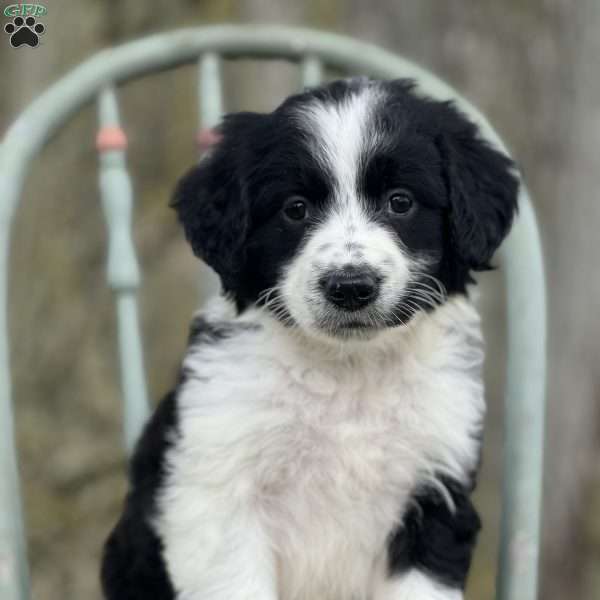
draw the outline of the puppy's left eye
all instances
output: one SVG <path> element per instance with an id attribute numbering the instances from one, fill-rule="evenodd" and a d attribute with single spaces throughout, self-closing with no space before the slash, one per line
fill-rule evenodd
<path id="1" fill-rule="evenodd" d="M 283 209 L 285 216 L 290 220 L 298 222 L 305 220 L 308 214 L 307 205 L 305 199 L 299 196 L 292 196 L 286 203 Z"/>
<path id="2" fill-rule="evenodd" d="M 410 212 L 414 204 L 414 196 L 408 189 L 400 188 L 389 191 L 386 195 L 386 207 L 389 212 L 395 215 L 405 215 Z"/>

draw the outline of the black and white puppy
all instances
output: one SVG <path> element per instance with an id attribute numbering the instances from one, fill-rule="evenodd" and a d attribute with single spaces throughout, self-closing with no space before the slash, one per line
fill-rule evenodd
<path id="1" fill-rule="evenodd" d="M 518 184 L 511 161 L 480 138 L 477 128 L 452 104 L 421 97 L 407 81 L 384 82 L 352 78 L 292 96 L 271 114 L 240 113 L 228 116 L 220 128 L 221 142 L 181 181 L 173 201 L 193 250 L 219 273 L 225 293 L 194 320 L 179 383 L 158 408 L 141 439 L 131 465 L 131 487 L 121 519 L 106 544 L 102 575 L 105 596 L 114 600 L 460 600 L 480 522 L 471 500 L 480 451 L 484 403 L 481 375 L 482 341 L 478 315 L 466 293 L 472 272 L 488 268 L 491 257 L 509 229 L 515 212 Z"/>

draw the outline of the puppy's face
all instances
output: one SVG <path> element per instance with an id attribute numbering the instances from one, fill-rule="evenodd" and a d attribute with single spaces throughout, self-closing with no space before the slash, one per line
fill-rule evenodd
<path id="1" fill-rule="evenodd" d="M 209 156 L 181 181 L 174 202 L 193 249 L 220 274 L 225 291 L 234 297 L 240 310 L 252 304 L 263 304 L 285 322 L 313 334 L 338 338 L 370 338 L 385 328 L 404 324 L 417 312 L 443 302 L 447 294 L 464 292 L 472 270 L 484 269 L 510 226 L 516 204 L 517 182 L 508 159 L 479 139 L 476 128 L 451 105 L 418 97 L 406 81 L 379 82 L 358 79 L 339 82 L 292 97 L 270 115 L 243 113 L 226 117 L 221 129 L 222 140 Z"/>

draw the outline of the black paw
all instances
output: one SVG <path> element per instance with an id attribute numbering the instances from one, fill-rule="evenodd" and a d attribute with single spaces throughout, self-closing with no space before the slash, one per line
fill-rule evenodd
<path id="1" fill-rule="evenodd" d="M 31 16 L 24 19 L 18 15 L 12 22 L 5 25 L 5 32 L 10 35 L 10 43 L 15 48 L 23 45 L 27 45 L 31 47 L 36 47 L 39 43 L 39 36 L 45 33 L 45 26 L 41 23 L 37 23 L 35 18 Z"/>

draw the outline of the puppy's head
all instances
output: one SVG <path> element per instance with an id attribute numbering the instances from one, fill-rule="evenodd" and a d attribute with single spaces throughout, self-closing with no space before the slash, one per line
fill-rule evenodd
<path id="1" fill-rule="evenodd" d="M 511 161 L 480 138 L 476 127 L 450 103 L 437 102 L 417 95 L 408 81 L 379 82 L 353 78 L 292 96 L 271 114 L 241 113 L 227 116 L 220 129 L 222 138 L 210 155 L 181 180 L 173 201 L 193 250 L 219 273 L 225 292 L 234 298 L 240 311 L 253 304 L 264 304 L 279 318 L 310 333 L 338 338 L 358 337 L 369 338 L 382 329 L 406 323 L 417 312 L 443 302 L 447 294 L 464 293 L 472 271 L 486 269 L 493 254 L 510 227 L 515 210 L 518 185 Z"/>

